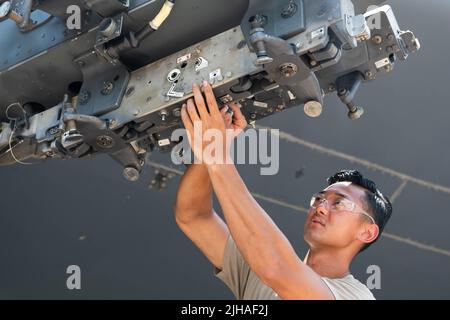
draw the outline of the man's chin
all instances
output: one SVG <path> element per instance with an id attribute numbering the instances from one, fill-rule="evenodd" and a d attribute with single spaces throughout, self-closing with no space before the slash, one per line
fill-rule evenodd
<path id="1" fill-rule="evenodd" d="M 306 228 L 304 232 L 304 239 L 310 246 L 319 244 L 323 242 L 324 242 L 324 234 L 318 230 L 317 230 L 310 228 Z"/>

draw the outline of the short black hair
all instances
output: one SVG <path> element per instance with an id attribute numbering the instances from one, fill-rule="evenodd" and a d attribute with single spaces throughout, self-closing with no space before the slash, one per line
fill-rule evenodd
<path id="1" fill-rule="evenodd" d="M 327 179 L 329 186 L 338 182 L 350 182 L 363 188 L 366 190 L 366 199 L 369 212 L 374 219 L 379 228 L 379 234 L 377 238 L 370 243 L 364 245 L 360 251 L 361 252 L 367 249 L 371 245 L 377 241 L 391 216 L 393 208 L 391 203 L 388 198 L 389 197 L 384 196 L 373 181 L 364 177 L 359 171 L 353 170 L 342 170 Z"/>

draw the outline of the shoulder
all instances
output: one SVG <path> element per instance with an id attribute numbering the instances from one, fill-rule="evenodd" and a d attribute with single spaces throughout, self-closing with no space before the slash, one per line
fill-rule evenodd
<path id="1" fill-rule="evenodd" d="M 322 279 L 326 284 L 332 292 L 336 300 L 375 300 L 375 298 L 367 286 L 362 283 L 353 277 L 351 274 L 343 278 L 333 279 L 323 277 Z"/>

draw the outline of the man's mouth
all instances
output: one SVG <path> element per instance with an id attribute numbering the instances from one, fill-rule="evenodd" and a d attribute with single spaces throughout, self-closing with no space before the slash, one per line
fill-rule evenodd
<path id="1" fill-rule="evenodd" d="M 310 221 L 313 223 L 318 224 L 322 226 L 325 226 L 325 224 L 322 220 L 317 218 L 314 218 Z"/>

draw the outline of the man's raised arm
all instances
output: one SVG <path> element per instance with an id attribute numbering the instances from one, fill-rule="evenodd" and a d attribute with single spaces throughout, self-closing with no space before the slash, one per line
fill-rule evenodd
<path id="1" fill-rule="evenodd" d="M 222 269 L 222 260 L 226 243 L 229 233 L 227 226 L 213 209 L 212 202 L 212 187 L 206 166 L 202 164 L 191 164 L 188 168 L 183 176 L 179 185 L 174 206 L 175 217 L 178 225 L 186 235 L 205 255 L 217 268 Z"/>

